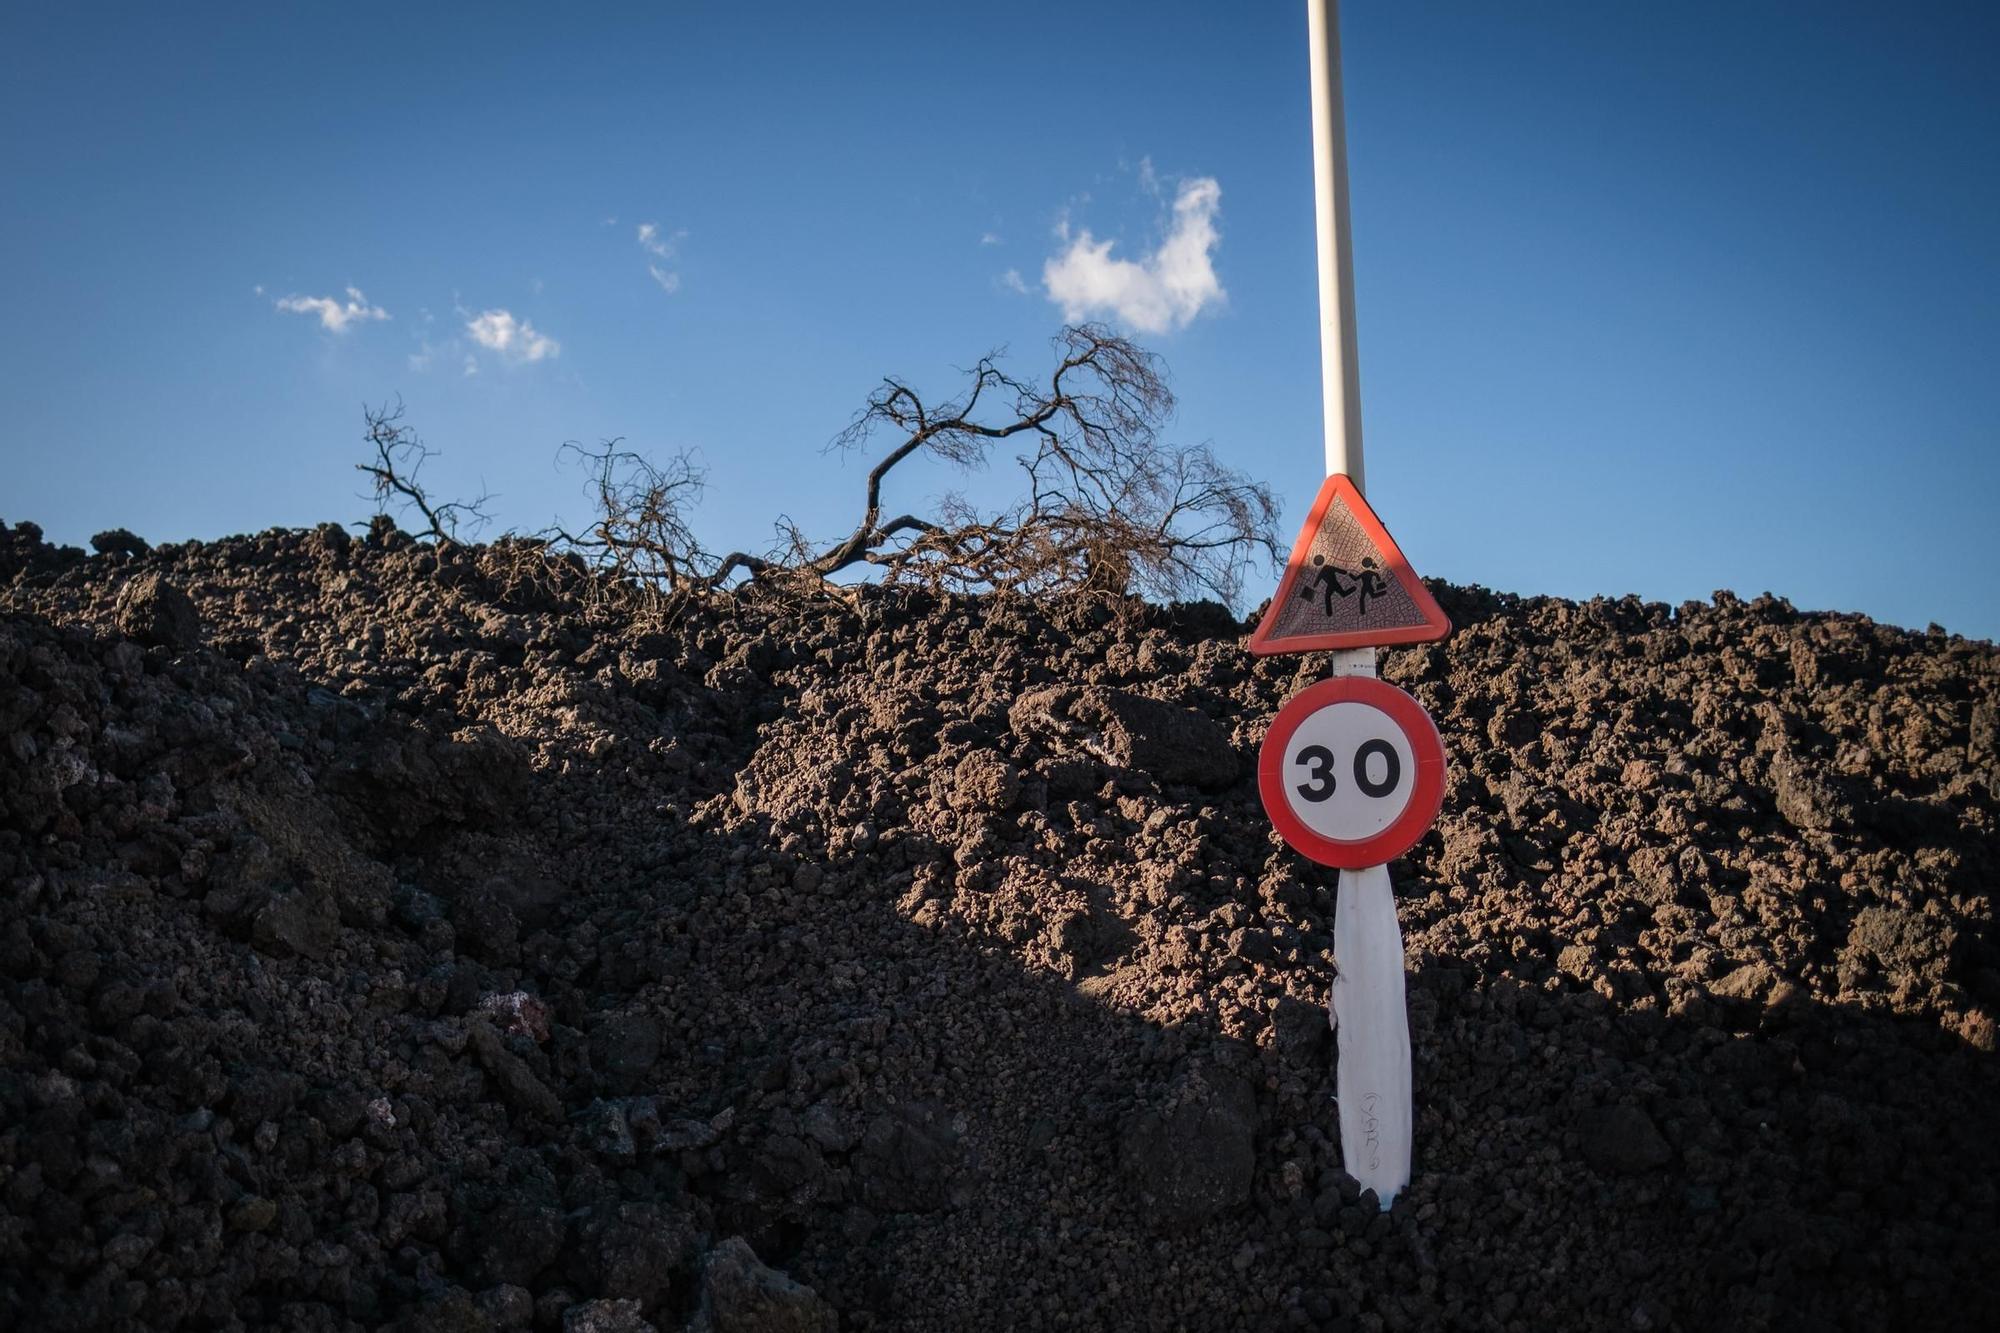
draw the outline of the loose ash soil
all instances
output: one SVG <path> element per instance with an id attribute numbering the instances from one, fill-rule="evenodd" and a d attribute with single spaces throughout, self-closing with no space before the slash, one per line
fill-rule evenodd
<path id="1" fill-rule="evenodd" d="M 24 1329 L 537 1329 L 581 1333 L 1009 1329 L 1852 1329 L 1993 1327 L 2000 1316 L 2000 1226 L 1996 1226 L 2000 655 L 1992 645 L 1718 594 L 1712 604 L 1526 599 L 1434 584 L 1459 630 L 1445 643 L 1386 652 L 1382 672 L 1432 710 L 1451 757 L 1442 819 L 1393 871 L 1406 939 L 1417 1114 L 1414 1181 L 1386 1215 L 1341 1170 L 1328 1024 L 1333 877 L 1282 847 L 1258 806 L 1252 758 L 1277 706 L 1327 662 L 1245 655 L 1246 624 L 1216 607 L 1121 608 L 861 590 L 849 602 L 742 595 L 665 623 L 508 586 L 496 550 L 433 551 L 388 528 L 289 532 L 86 558 L 20 524 L 0 536 L 0 1322 Z"/>

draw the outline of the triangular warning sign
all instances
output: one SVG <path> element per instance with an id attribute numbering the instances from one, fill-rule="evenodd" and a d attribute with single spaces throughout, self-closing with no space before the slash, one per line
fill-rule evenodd
<path id="1" fill-rule="evenodd" d="M 1274 598 L 1247 645 L 1253 654 L 1264 655 L 1411 643 L 1442 638 L 1451 631 L 1451 623 L 1419 580 L 1385 528 L 1347 475 L 1328 476 L 1300 533 Z"/>

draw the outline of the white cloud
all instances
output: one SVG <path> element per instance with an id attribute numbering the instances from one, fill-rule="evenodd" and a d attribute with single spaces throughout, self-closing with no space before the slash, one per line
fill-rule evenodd
<path id="1" fill-rule="evenodd" d="M 1018 269 L 1009 268 L 1000 276 L 999 281 L 1002 286 L 1013 292 L 1020 294 L 1027 294 L 1028 289 Z"/>
<path id="2" fill-rule="evenodd" d="M 648 222 L 637 225 L 636 238 L 641 248 L 653 258 L 647 261 L 648 273 L 664 292 L 671 294 L 679 290 L 680 278 L 678 273 L 660 261 L 670 261 L 677 255 L 676 242 L 687 234 L 684 230 L 675 232 L 670 236 L 663 234 L 657 223 Z"/>
<path id="3" fill-rule="evenodd" d="M 358 322 L 387 320 L 391 318 L 382 307 L 370 305 L 360 289 L 350 286 L 345 289 L 348 299 L 344 304 L 334 297 L 309 297 L 293 295 L 278 299 L 274 305 L 282 312 L 316 314 L 324 329 L 337 334 L 343 332 L 352 324 Z"/>
<path id="4" fill-rule="evenodd" d="M 992 231 L 983 232 L 978 243 L 982 246 L 997 246 L 1003 243 L 1002 237 L 996 232 Z"/>
<path id="5" fill-rule="evenodd" d="M 1220 186 L 1212 176 L 1181 181 L 1165 235 L 1157 249 L 1137 260 L 1112 257 L 1113 240 L 1098 241 L 1087 229 L 1070 236 L 1066 220 L 1057 233 L 1069 243 L 1062 253 L 1046 261 L 1043 272 L 1044 289 L 1069 320 L 1110 316 L 1145 334 L 1163 333 L 1185 326 L 1204 310 L 1227 299 L 1213 266 L 1213 253 L 1221 242 L 1216 220 L 1219 213 Z"/>
<path id="6" fill-rule="evenodd" d="M 489 309 L 466 321 L 465 330 L 475 343 L 497 353 L 505 360 L 516 363 L 530 363 L 558 357 L 561 349 L 559 343 L 536 330 L 529 320 L 518 318 L 506 309 Z"/>

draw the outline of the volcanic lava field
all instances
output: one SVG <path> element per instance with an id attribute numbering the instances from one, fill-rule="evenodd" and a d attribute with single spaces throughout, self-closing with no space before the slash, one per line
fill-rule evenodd
<path id="1" fill-rule="evenodd" d="M 1218 606 L 951 596 L 869 586 L 838 596 L 744 592 L 658 614 L 518 575 L 503 552 L 333 526 L 87 557 L 17 523 L 0 540 L 0 1325 L 26 1330 L 173 1329 L 668 1331 L 1055 1329 L 1962 1329 L 2000 1323 L 1994 886 L 2000 866 L 2000 654 L 1993 645 L 1727 595 L 1683 605 L 1528 598 L 1432 583 L 1457 633 L 1382 656 L 1382 673 L 1431 710 L 1451 760 L 1442 818 L 1393 871 L 1405 937 L 1416 1107 L 1414 1180 L 1386 1214 L 1341 1169 L 1328 1022 L 1334 876 L 1284 849 L 1259 807 L 1252 761 L 1278 704 L 1327 669 L 1324 657 L 1251 658 L 1247 622 Z"/>

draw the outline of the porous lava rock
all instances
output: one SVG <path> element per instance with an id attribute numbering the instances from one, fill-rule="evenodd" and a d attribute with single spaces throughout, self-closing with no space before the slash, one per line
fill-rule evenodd
<path id="1" fill-rule="evenodd" d="M 1024 694 L 1010 709 L 1010 721 L 1017 736 L 1046 742 L 1052 749 L 1083 751 L 1119 769 L 1142 773 L 1158 783 L 1217 788 L 1230 784 L 1240 769 L 1226 730 L 1198 710 L 1122 690 L 1098 688 L 1056 688 Z"/>
<path id="2" fill-rule="evenodd" d="M 1120 1161 L 1140 1200 L 1164 1224 L 1177 1226 L 1196 1222 L 1247 1202 L 1251 1191 L 1255 1167 L 1254 1141 L 1257 1106 L 1244 1080 L 1216 1070 L 1195 1071 L 1171 1089 L 1164 1106 L 1147 1108 L 1133 1116 L 1120 1142 Z"/>
<path id="3" fill-rule="evenodd" d="M 91 549 L 101 555 L 130 558 L 143 555 L 150 551 L 150 544 L 130 531 L 121 527 L 97 533 L 90 538 Z"/>
<path id="4" fill-rule="evenodd" d="M 839 1324 L 835 1314 L 811 1289 L 762 1264 L 746 1241 L 734 1236 L 711 1251 L 703 1267 L 701 1304 L 690 1333 L 833 1333 Z"/>
<path id="5" fill-rule="evenodd" d="M 1671 1158 L 1671 1149 L 1645 1111 L 1630 1104 L 1587 1110 L 1582 1117 L 1579 1131 L 1583 1156 L 1598 1171 L 1625 1174 L 1636 1173 L 1665 1164 Z"/>
<path id="6" fill-rule="evenodd" d="M 201 640 L 200 616 L 192 600 L 179 588 L 156 573 L 139 574 L 123 587 L 116 601 L 115 620 L 118 628 L 141 643 L 176 650 L 194 648 Z"/>

